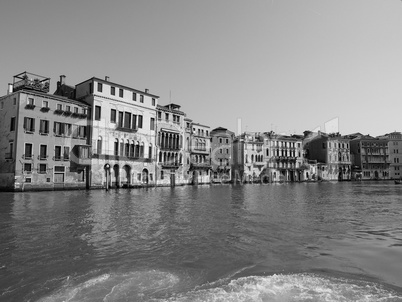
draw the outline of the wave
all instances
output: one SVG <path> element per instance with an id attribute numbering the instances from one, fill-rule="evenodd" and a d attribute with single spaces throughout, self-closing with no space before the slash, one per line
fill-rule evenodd
<path id="1" fill-rule="evenodd" d="M 187 293 L 182 293 L 168 299 L 167 301 L 195 301 L 266 301 L 279 302 L 307 301 L 311 302 L 316 301 L 350 301 L 363 302 L 380 301 L 385 302 L 392 301 L 402 301 L 402 295 L 390 290 L 385 289 L 381 285 L 374 283 L 338 278 L 332 278 L 324 277 L 313 274 L 294 274 L 290 275 L 254 276 L 244 277 L 231 281 L 226 285 L 213 288 L 192 291 Z"/>
<path id="2" fill-rule="evenodd" d="M 68 302 L 83 301 L 151 301 L 158 302 L 167 301 L 171 302 L 198 301 L 266 301 L 279 302 L 307 301 L 311 302 L 318 301 L 348 301 L 365 302 L 378 301 L 387 302 L 402 301 L 402 294 L 384 287 L 378 283 L 335 277 L 322 276 L 314 273 L 291 274 L 287 275 L 282 274 L 267 276 L 249 276 L 230 280 L 226 278 L 197 287 L 191 291 L 179 292 L 184 288 L 180 285 L 187 280 L 182 280 L 176 275 L 166 272 L 153 270 L 151 271 L 141 271 L 124 274 L 104 274 L 72 286 L 71 284 L 48 297 L 38 300 L 42 302 L 56 302 L 63 301 Z"/>

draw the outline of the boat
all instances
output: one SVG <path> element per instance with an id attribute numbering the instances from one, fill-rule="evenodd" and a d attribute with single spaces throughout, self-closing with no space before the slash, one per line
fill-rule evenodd
<path id="1" fill-rule="evenodd" d="M 394 180 L 395 184 L 402 184 L 402 180 L 401 179 L 399 180 Z"/>

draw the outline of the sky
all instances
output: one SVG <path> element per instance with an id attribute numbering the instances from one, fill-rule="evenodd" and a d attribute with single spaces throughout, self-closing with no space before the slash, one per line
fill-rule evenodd
<path id="1" fill-rule="evenodd" d="M 26 71 L 51 78 L 51 91 L 54 91 L 60 75 L 66 75 L 66 83 L 73 86 L 92 77 L 110 77 L 110 81 L 140 90 L 147 88 L 149 92 L 160 97 L 159 104 L 176 103 L 195 122 L 215 128 L 221 126 L 233 131 L 274 131 L 278 133 L 301 134 L 306 130 L 318 130 L 347 134 L 358 132 L 375 136 L 395 131 L 402 131 L 402 0 L 194 0 L 70 0 L 14 0 L 0 2 L 0 38 L 1 42 L 0 95 L 6 94 L 8 83 L 12 83 L 14 75 Z"/>

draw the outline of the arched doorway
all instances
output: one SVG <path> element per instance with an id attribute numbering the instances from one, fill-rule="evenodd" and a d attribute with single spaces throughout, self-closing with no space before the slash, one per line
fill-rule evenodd
<path id="1" fill-rule="evenodd" d="M 124 167 L 123 165 L 123 172 L 121 178 L 121 184 L 124 186 L 129 187 L 131 183 L 131 167 L 129 165 L 125 165 Z"/>
<path id="2" fill-rule="evenodd" d="M 117 164 L 113 166 L 113 175 L 114 173 L 112 180 L 112 186 L 117 187 L 117 188 L 120 187 L 120 181 L 119 168 L 119 164 L 118 166 Z"/>
<path id="3" fill-rule="evenodd" d="M 147 169 L 143 169 L 142 174 L 142 181 L 144 184 L 148 184 L 149 180 L 149 173 Z"/>

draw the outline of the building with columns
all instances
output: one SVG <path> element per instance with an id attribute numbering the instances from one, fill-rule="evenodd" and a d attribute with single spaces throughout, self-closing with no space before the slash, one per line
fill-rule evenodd
<path id="1" fill-rule="evenodd" d="M 168 185 L 173 186 L 187 183 L 185 177 L 186 175 L 184 167 L 184 138 L 185 122 L 184 124 L 185 113 L 180 110 L 180 106 L 172 103 L 165 106 L 158 105 L 156 109 L 157 111 L 157 152 L 158 156 L 157 163 L 157 183 L 160 185 Z"/>
<path id="2" fill-rule="evenodd" d="M 156 184 L 156 174 L 155 165 L 157 156 L 156 151 L 156 110 L 159 96 L 150 93 L 147 88 L 143 91 L 110 81 L 109 77 L 101 78 L 94 77 L 80 83 L 75 86 L 76 99 L 88 104 L 91 109 L 89 116 L 90 125 L 89 138 L 93 153 L 91 164 L 90 187 L 116 187 L 151 186 Z"/>

